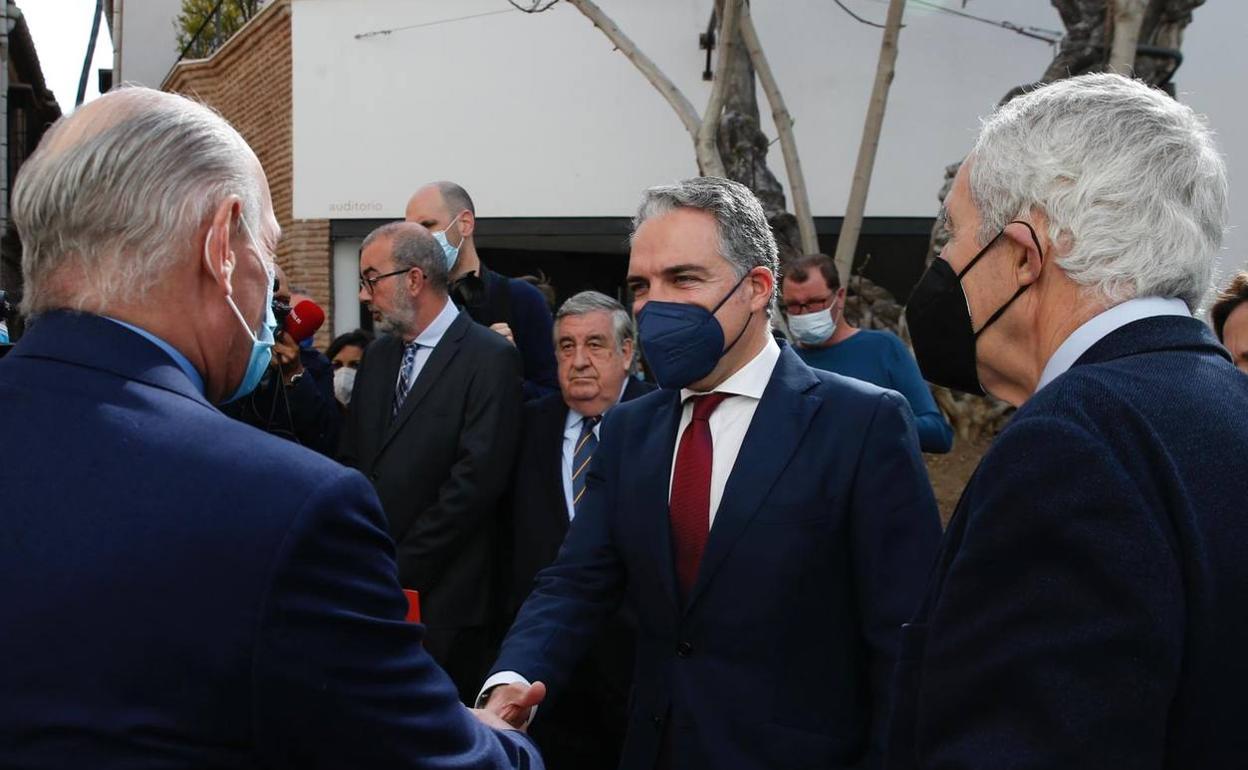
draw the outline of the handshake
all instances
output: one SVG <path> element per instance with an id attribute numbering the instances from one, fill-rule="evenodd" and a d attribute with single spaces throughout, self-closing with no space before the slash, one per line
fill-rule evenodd
<path id="1" fill-rule="evenodd" d="M 478 700 L 478 708 L 472 709 L 473 714 L 484 724 L 494 729 L 525 731 L 536 707 L 545 699 L 546 687 L 542 682 L 536 682 L 531 685 L 516 683 L 495 686 L 482 695 Z"/>

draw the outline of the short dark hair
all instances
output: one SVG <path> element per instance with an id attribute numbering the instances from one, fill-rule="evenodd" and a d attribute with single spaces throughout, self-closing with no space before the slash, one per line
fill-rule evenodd
<path id="1" fill-rule="evenodd" d="M 1248 272 L 1242 272 L 1233 277 L 1229 285 L 1219 293 L 1216 301 L 1210 309 L 1210 316 L 1214 330 L 1219 340 L 1223 341 L 1224 326 L 1231 313 L 1240 305 L 1248 301 Z"/>
<path id="2" fill-rule="evenodd" d="M 782 280 L 791 278 L 800 284 L 808 280 L 810 273 L 817 269 L 822 275 L 831 291 L 835 292 L 839 290 L 841 286 L 839 275 L 834 259 L 830 256 L 822 253 L 800 255 L 787 264 Z"/>
<path id="3" fill-rule="evenodd" d="M 475 216 L 475 207 L 471 198 L 463 187 L 451 181 L 439 181 L 434 183 L 452 216 L 463 210 L 467 210 Z"/>
<path id="4" fill-rule="evenodd" d="M 372 335 L 366 331 L 361 329 L 357 329 L 340 335 L 333 340 L 326 351 L 326 357 L 331 360 L 344 348 L 350 346 L 360 347 L 364 351 L 372 341 Z"/>

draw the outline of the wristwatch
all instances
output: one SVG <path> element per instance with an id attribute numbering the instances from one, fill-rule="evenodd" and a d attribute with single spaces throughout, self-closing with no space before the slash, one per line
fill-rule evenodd
<path id="1" fill-rule="evenodd" d="M 286 387 L 293 387 L 306 375 L 306 370 L 302 370 L 291 377 L 290 381 L 287 383 Z"/>

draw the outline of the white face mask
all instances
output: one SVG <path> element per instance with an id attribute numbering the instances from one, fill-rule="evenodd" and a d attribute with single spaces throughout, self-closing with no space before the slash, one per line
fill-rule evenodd
<path id="1" fill-rule="evenodd" d="M 334 371 L 333 380 L 333 384 L 334 394 L 337 400 L 344 406 L 349 405 L 350 400 L 355 381 L 357 370 L 344 366 Z"/>
<path id="2" fill-rule="evenodd" d="M 796 340 L 802 345 L 811 346 L 823 345 L 834 334 L 837 324 L 834 313 L 835 308 L 829 308 L 825 310 L 798 315 L 788 315 L 788 325 Z"/>

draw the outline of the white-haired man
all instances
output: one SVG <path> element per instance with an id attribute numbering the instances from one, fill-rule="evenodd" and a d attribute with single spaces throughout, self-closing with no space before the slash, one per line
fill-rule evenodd
<path id="1" fill-rule="evenodd" d="M 927 596 L 914 620 L 903 629 L 888 760 L 890 770 L 922 768 L 1239 768 L 1248 756 L 1248 734 L 1239 722 L 1248 673 L 1243 650 L 1248 644 L 1245 493 L 1248 475 L 1248 386 L 1206 327 L 1190 314 L 1207 288 L 1222 235 L 1227 193 L 1226 172 L 1206 126 L 1190 109 L 1142 83 L 1114 75 L 1090 75 L 1054 83 L 1012 100 L 987 121 L 945 204 L 952 238 L 910 297 L 906 314 L 920 367 L 932 382 L 973 392 L 986 391 L 1021 407 L 976 471 L 953 517 Z"/>
<path id="2" fill-rule="evenodd" d="M 273 251 L 279 232 L 261 165 L 240 135 L 211 110 L 173 94 L 129 87 L 107 94 L 58 123 L 23 167 L 13 193 L 14 218 L 24 245 L 25 309 L 33 320 L 24 338 L 0 364 L 0 434 L 10 450 L 0 470 L 4 498 L 0 570 L 0 767 L 324 768 L 460 768 L 540 766 L 526 737 L 484 727 L 459 704 L 451 682 L 421 647 L 422 627 L 404 622 L 407 605 L 396 578 L 393 548 L 378 500 L 363 477 L 307 450 L 227 418 L 213 406 L 248 394 L 268 366 L 273 337 Z"/>

